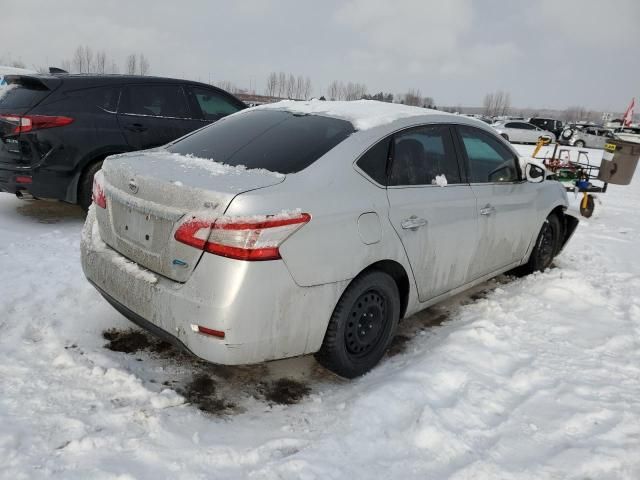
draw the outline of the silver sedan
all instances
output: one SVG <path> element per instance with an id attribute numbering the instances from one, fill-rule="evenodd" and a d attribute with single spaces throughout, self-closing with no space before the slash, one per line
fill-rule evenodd
<path id="1" fill-rule="evenodd" d="M 512 147 L 481 121 L 418 108 L 369 101 L 347 102 L 287 102 L 244 110 L 156 150 L 109 157 L 95 179 L 93 204 L 86 221 L 81 244 L 83 269 L 88 279 L 117 310 L 140 326 L 208 361 L 223 364 L 244 364 L 314 353 L 321 364 L 348 379 L 366 373 L 382 358 L 393 337 L 399 320 L 514 267 L 525 273 L 547 268 L 571 235 L 578 221 L 567 213 L 567 196 L 561 184 L 546 179 L 544 170 L 535 164 L 524 164 Z"/>
<path id="2" fill-rule="evenodd" d="M 555 134 L 551 132 L 542 129 L 530 123 L 522 121 L 502 121 L 491 124 L 503 138 L 513 143 L 537 143 L 539 139 L 544 138 L 552 142 L 556 140 Z"/>

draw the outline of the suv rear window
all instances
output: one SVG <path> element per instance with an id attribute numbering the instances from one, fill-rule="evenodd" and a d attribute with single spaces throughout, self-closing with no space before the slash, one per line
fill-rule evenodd
<path id="1" fill-rule="evenodd" d="M 273 110 L 254 110 L 225 118 L 186 137 L 169 146 L 167 150 L 174 153 L 189 154 L 203 158 L 208 158 L 233 166 L 243 165 L 249 168 L 262 168 L 283 174 L 296 173 L 307 167 L 354 132 L 352 124 L 347 121 L 322 116 L 293 114 L 289 112 Z"/>
<path id="2" fill-rule="evenodd" d="M 32 107 L 44 99 L 50 92 L 45 86 L 39 87 L 35 85 L 30 85 L 28 86 L 12 83 L 7 86 L 3 86 L 3 90 L 8 89 L 0 94 L 0 108 L 5 109 L 24 109 Z"/>

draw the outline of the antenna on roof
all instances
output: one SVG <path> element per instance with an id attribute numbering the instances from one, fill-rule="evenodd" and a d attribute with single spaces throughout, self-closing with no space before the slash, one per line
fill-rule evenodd
<path id="1" fill-rule="evenodd" d="M 57 74 L 68 73 L 67 71 L 60 68 L 54 67 L 49 67 L 49 73 L 52 74 Z"/>

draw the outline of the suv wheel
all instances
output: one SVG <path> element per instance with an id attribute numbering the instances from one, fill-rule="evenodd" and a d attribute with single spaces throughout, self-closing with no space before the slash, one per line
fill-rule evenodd
<path id="1" fill-rule="evenodd" d="M 335 308 L 330 320 L 321 349 L 316 355 L 317 361 L 326 368 L 343 377 L 352 378 L 362 375 L 374 367 L 382 358 L 396 331 L 400 313 L 400 300 L 397 285 L 389 275 L 379 271 L 371 271 L 355 279 L 344 292 Z"/>
<path id="2" fill-rule="evenodd" d="M 87 211 L 92 202 L 93 179 L 94 179 L 95 174 L 101 169 L 103 161 L 101 160 L 89 166 L 80 179 L 78 190 L 78 203 L 82 208 L 83 210 Z"/>
<path id="3" fill-rule="evenodd" d="M 584 148 L 585 146 L 585 142 L 581 140 L 579 140 L 574 143 L 574 146 L 580 148 Z"/>

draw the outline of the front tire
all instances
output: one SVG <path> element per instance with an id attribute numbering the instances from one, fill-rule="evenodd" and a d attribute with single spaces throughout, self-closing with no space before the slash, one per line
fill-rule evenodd
<path id="1" fill-rule="evenodd" d="M 581 140 L 579 140 L 574 143 L 574 146 L 580 148 L 584 148 L 585 146 L 585 142 Z"/>
<path id="2" fill-rule="evenodd" d="M 396 332 L 400 314 L 400 300 L 397 285 L 389 275 L 379 271 L 370 271 L 356 278 L 347 288 L 338 302 L 330 319 L 321 349 L 316 354 L 317 361 L 326 368 L 345 378 L 355 378 L 371 370 L 382 358 Z"/>
<path id="3" fill-rule="evenodd" d="M 518 273 L 529 274 L 537 271 L 541 272 L 549 268 L 554 258 L 560 250 L 563 234 L 562 225 L 557 215 L 551 213 L 547 218 L 543 224 L 535 243 L 533 250 L 531 253 L 528 263 L 522 266 Z"/>

